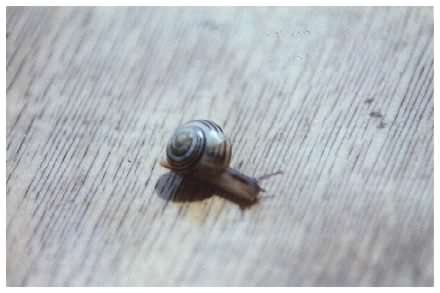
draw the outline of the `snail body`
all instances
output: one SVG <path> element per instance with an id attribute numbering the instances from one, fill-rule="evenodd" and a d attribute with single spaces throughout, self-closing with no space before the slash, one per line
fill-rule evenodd
<path id="1" fill-rule="evenodd" d="M 195 177 L 211 184 L 241 199 L 251 202 L 256 201 L 257 195 L 262 189 L 258 184 L 256 179 L 242 174 L 238 171 L 229 167 L 232 154 L 232 146 L 229 140 L 224 133 L 221 127 L 212 121 L 206 120 L 192 120 L 177 128 L 168 143 L 166 149 L 166 160 L 161 162 L 161 165 L 180 175 Z"/>

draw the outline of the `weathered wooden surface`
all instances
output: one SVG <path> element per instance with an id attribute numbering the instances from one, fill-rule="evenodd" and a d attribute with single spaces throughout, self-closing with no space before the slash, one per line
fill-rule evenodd
<path id="1" fill-rule="evenodd" d="M 432 8 L 184 8 L 7 8 L 7 285 L 409 285 L 433 285 L 433 23 Z M 268 192 L 260 203 L 243 211 L 234 203 L 217 196 L 165 200 L 181 187 L 180 180 L 167 174 L 157 163 L 175 126 L 194 118 L 209 118 L 222 124 L 234 143 L 233 165 L 241 164 L 243 173 L 258 176 L 282 169 L 285 173 L 262 182 Z M 200 193 L 194 185 L 189 192 Z"/>

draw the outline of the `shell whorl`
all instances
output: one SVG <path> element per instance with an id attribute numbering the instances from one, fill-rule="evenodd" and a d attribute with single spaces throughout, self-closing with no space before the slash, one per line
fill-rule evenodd
<path id="1" fill-rule="evenodd" d="M 209 120 L 192 120 L 177 128 L 167 146 L 166 156 L 170 169 L 178 173 L 189 173 L 197 171 L 206 172 L 218 172 L 228 168 L 231 157 L 231 152 L 232 148 L 221 127 Z"/>

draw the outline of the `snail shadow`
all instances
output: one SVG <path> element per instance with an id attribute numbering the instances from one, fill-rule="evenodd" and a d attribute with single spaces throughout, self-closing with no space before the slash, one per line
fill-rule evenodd
<path id="1" fill-rule="evenodd" d="M 250 202 L 237 198 L 218 188 L 208 183 L 199 180 L 193 177 L 182 177 L 172 172 L 168 172 L 159 178 L 154 188 L 159 197 L 167 201 L 184 203 L 182 202 L 192 202 L 205 200 L 213 196 L 219 196 L 236 204 L 241 208 L 244 209 L 248 208 L 258 203 L 258 200 Z"/>

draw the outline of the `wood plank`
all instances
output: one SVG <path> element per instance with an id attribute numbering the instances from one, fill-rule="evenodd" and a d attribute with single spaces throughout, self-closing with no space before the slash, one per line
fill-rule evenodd
<path id="1" fill-rule="evenodd" d="M 433 281 L 433 12 L 430 7 L 354 8 L 297 7 L 287 8 L 125 8 L 7 7 L 7 282 L 8 286 L 62 285 L 203 285 L 218 286 L 388 285 L 431 286 Z M 181 123 L 196 118 L 211 119 L 223 126 L 233 143 L 232 165 L 248 175 L 259 176 L 281 170 L 285 173 L 264 180 L 262 184 L 267 191 L 256 205 L 243 209 L 233 201 L 212 194 L 205 187 L 181 181 L 158 165 L 172 131 Z"/>

